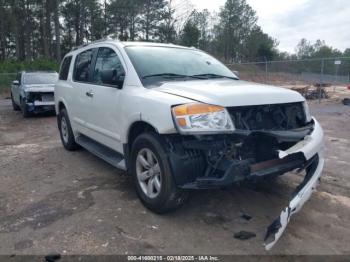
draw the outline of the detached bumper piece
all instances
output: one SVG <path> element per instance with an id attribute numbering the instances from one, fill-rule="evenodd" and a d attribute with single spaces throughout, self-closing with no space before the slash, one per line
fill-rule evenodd
<path id="1" fill-rule="evenodd" d="M 323 168 L 324 162 L 323 157 L 317 155 L 308 161 L 308 165 L 306 169 L 306 175 L 303 181 L 297 188 L 294 193 L 292 198 L 287 207 L 283 209 L 279 217 L 274 220 L 272 224 L 268 226 L 266 234 L 264 241 L 265 249 L 270 250 L 276 243 L 282 235 L 286 228 L 289 222 L 292 215 L 298 212 L 316 189 Z"/>

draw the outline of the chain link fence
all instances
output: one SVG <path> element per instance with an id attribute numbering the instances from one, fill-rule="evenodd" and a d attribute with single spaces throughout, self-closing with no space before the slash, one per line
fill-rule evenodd
<path id="1" fill-rule="evenodd" d="M 339 58 L 322 58 L 298 60 L 273 61 L 242 63 L 230 64 L 226 65 L 233 70 L 238 72 L 240 79 L 263 83 L 286 85 L 350 85 L 350 57 L 341 57 Z"/>
<path id="2" fill-rule="evenodd" d="M 8 94 L 10 93 L 10 89 L 12 82 L 12 81 L 16 80 L 17 74 L 18 73 L 0 73 L 0 95 L 3 94 Z"/>

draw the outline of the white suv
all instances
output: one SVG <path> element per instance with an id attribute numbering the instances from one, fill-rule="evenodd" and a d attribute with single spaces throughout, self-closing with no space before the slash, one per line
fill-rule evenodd
<path id="1" fill-rule="evenodd" d="M 222 63 L 200 50 L 172 45 L 153 43 L 120 42 L 112 40 L 104 40 L 80 47 L 67 54 L 62 63 L 58 81 L 55 90 L 55 103 L 62 143 L 67 150 L 76 150 L 80 145 L 118 168 L 125 170 L 133 176 L 138 195 L 145 206 L 158 213 L 164 213 L 182 205 L 191 189 L 220 188 L 244 181 L 280 175 L 296 169 L 305 170 L 305 179 L 281 214 L 268 229 L 266 237 L 266 249 L 271 248 L 283 232 L 291 215 L 298 211 L 314 190 L 323 167 L 323 131 L 317 121 L 311 116 L 305 99 L 298 93 L 286 89 L 242 81 Z"/>

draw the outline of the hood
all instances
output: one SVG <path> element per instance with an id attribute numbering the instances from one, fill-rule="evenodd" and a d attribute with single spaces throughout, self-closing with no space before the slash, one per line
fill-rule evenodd
<path id="1" fill-rule="evenodd" d="M 54 92 L 54 90 L 55 84 L 34 84 L 30 85 L 25 85 L 24 87 L 24 91 L 29 92 Z"/>
<path id="2" fill-rule="evenodd" d="M 213 79 L 215 80 L 200 80 L 176 82 L 168 82 L 155 89 L 154 90 L 179 96 L 205 103 L 223 106 L 223 107 L 238 106 L 252 105 L 275 104 L 296 102 L 300 102 L 306 100 L 299 93 L 294 91 L 283 88 L 248 82 L 239 80 Z"/>

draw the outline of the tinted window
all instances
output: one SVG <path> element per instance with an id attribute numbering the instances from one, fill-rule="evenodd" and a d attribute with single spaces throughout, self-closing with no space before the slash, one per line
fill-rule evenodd
<path id="1" fill-rule="evenodd" d="M 57 82 L 58 78 L 58 74 L 56 73 L 25 73 L 23 77 L 23 83 L 28 85 L 33 84 L 54 84 Z"/>
<path id="2" fill-rule="evenodd" d="M 84 82 L 89 82 L 89 77 L 93 55 L 93 50 L 91 49 L 86 51 L 85 51 L 77 55 L 75 65 L 74 75 L 74 79 L 75 81 Z"/>
<path id="3" fill-rule="evenodd" d="M 107 85 L 122 86 L 124 81 L 125 73 L 122 65 L 120 60 L 117 55 L 112 49 L 108 48 L 99 48 L 97 56 L 96 61 L 93 78 L 93 82 L 99 84 L 103 85 Z"/>
<path id="4" fill-rule="evenodd" d="M 62 80 L 67 80 L 69 71 L 70 65 L 72 58 L 72 56 L 69 56 L 65 58 L 61 66 L 60 72 L 59 75 L 59 79 Z"/>

